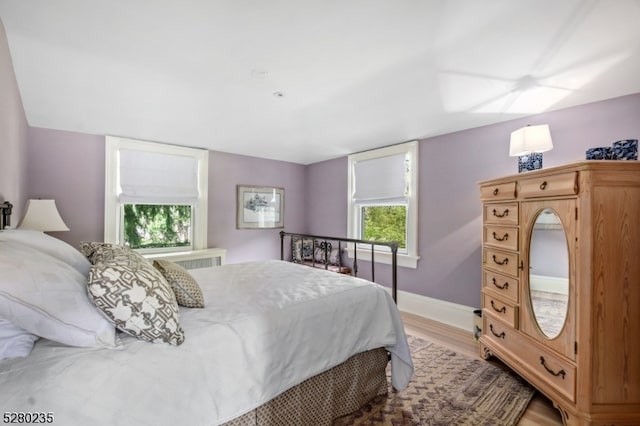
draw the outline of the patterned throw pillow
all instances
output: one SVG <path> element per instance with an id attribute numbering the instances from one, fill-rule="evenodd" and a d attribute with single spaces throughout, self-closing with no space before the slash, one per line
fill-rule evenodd
<path id="1" fill-rule="evenodd" d="M 313 259 L 313 241 L 306 239 L 296 239 L 292 246 L 292 262 L 300 262 Z"/>
<path id="2" fill-rule="evenodd" d="M 339 265 L 339 254 L 338 243 L 336 242 L 334 248 L 332 243 L 328 242 L 323 242 L 316 245 L 314 252 L 314 258 L 315 262 L 323 264 L 325 263 L 325 256 L 328 264 L 333 265 Z"/>
<path id="3" fill-rule="evenodd" d="M 173 291 L 160 272 L 153 267 L 151 263 L 135 252 L 123 247 L 113 246 L 109 244 L 91 243 L 88 256 L 93 263 L 88 278 L 89 295 L 96 307 L 102 311 L 115 325 L 118 329 L 137 338 L 152 342 L 166 342 L 176 346 L 184 342 L 184 333 L 178 321 L 178 306 Z M 88 243 L 83 243 L 83 252 L 87 255 Z"/>
<path id="4" fill-rule="evenodd" d="M 88 258 L 92 265 L 98 263 L 105 261 L 114 261 L 127 262 L 132 256 L 136 257 L 140 255 L 127 247 L 109 243 L 95 242 L 86 242 L 84 241 L 80 243 L 81 252 Z"/>
<path id="5" fill-rule="evenodd" d="M 204 308 L 204 298 L 201 290 L 196 280 L 181 266 L 173 262 L 165 260 L 154 260 L 153 266 L 160 271 L 171 287 L 175 295 L 178 305 L 191 308 Z"/>

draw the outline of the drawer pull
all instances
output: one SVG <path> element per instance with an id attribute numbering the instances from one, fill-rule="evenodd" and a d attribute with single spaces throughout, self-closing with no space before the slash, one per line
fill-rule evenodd
<path id="1" fill-rule="evenodd" d="M 555 372 L 546 365 L 546 362 L 543 356 L 541 356 L 540 359 L 542 365 L 548 373 L 549 373 L 554 376 L 561 376 L 564 381 L 566 373 L 562 368 L 559 372 Z"/>
<path id="2" fill-rule="evenodd" d="M 506 307 L 504 306 L 501 308 L 500 309 L 496 308 L 496 307 L 493 300 L 490 301 L 491 306 L 494 310 L 495 311 L 499 313 L 506 313 Z"/>
<path id="3" fill-rule="evenodd" d="M 500 338 L 504 339 L 506 335 L 504 331 L 498 334 L 493 328 L 493 326 L 494 325 L 490 324 L 490 330 L 494 336 Z"/>
<path id="4" fill-rule="evenodd" d="M 501 286 L 497 284 L 497 282 L 495 278 L 493 278 L 492 281 L 493 285 L 499 289 L 501 290 L 505 290 L 508 289 L 508 282 L 505 282 L 504 285 Z"/>
<path id="5" fill-rule="evenodd" d="M 502 236 L 504 237 L 498 237 L 496 233 L 497 232 L 493 232 L 493 238 L 498 241 L 507 241 L 508 239 L 508 233 L 506 233 Z"/>
<path id="6" fill-rule="evenodd" d="M 508 216 L 509 210 L 510 209 L 506 209 L 502 212 L 504 213 L 499 214 L 496 209 L 493 209 L 493 214 L 495 217 L 502 218 Z"/>
<path id="7" fill-rule="evenodd" d="M 499 265 L 508 265 L 508 258 L 504 258 L 504 260 L 502 261 L 498 261 L 495 254 L 494 256 L 493 254 L 493 259 L 494 263 L 495 263 Z"/>
<path id="8" fill-rule="evenodd" d="M 548 185 L 547 181 L 543 181 L 540 185 L 540 190 L 544 190 L 546 189 Z"/>
<path id="9" fill-rule="evenodd" d="M 497 189 L 496 187 L 493 192 L 493 195 L 496 196 L 498 195 L 499 191 L 498 187 Z"/>

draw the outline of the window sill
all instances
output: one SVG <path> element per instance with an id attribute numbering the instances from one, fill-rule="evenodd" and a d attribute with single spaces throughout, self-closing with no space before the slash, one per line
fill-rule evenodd
<path id="1" fill-rule="evenodd" d="M 397 254 L 397 266 L 402 267 L 417 269 L 417 263 L 420 258 L 419 256 L 404 254 Z M 392 255 L 388 252 L 374 251 L 374 262 L 386 264 L 392 264 Z M 361 249 L 357 249 L 357 257 L 358 261 L 362 261 L 371 262 L 371 250 Z M 354 248 L 347 248 L 346 251 L 350 259 L 353 259 L 354 253 Z"/>
<path id="2" fill-rule="evenodd" d="M 147 254 L 143 254 L 143 256 L 151 261 L 158 259 L 168 260 L 176 262 L 182 262 L 201 259 L 209 257 L 217 258 L 217 266 L 226 264 L 226 249 L 218 248 L 208 248 L 206 249 L 199 249 L 190 251 L 157 253 Z"/>

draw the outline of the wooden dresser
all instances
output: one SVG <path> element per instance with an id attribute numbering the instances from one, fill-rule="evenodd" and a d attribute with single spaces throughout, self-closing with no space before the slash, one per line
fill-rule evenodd
<path id="1" fill-rule="evenodd" d="M 482 357 L 496 356 L 552 400 L 561 413 L 566 425 L 640 425 L 640 161 L 584 161 L 480 182 L 483 207 L 483 276 L 482 293 L 483 323 L 480 348 Z"/>

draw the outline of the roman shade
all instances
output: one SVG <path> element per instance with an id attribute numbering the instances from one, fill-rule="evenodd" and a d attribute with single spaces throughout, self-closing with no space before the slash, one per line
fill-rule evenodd
<path id="1" fill-rule="evenodd" d="M 138 150 L 120 149 L 119 154 L 119 190 L 118 198 L 120 202 L 126 202 L 156 204 L 194 204 L 198 198 L 198 161 L 196 157 L 176 155 Z"/>
<path id="2" fill-rule="evenodd" d="M 355 189 L 353 198 L 356 202 L 371 201 L 382 201 L 405 200 L 407 193 L 407 182 L 406 153 L 392 155 L 365 160 L 355 163 L 354 167 Z"/>

